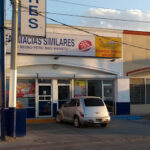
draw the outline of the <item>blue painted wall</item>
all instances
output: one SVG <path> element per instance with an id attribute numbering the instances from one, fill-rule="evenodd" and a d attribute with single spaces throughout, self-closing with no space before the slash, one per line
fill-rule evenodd
<path id="1" fill-rule="evenodd" d="M 121 103 L 116 103 L 116 115 L 126 115 L 130 114 L 130 103 L 128 102 L 119 102 Z"/>
<path id="2" fill-rule="evenodd" d="M 27 118 L 35 118 L 35 108 L 25 108 L 27 113 Z"/>
<path id="3" fill-rule="evenodd" d="M 26 109 L 21 109 L 9 108 L 8 110 L 7 108 L 6 115 L 6 133 L 8 136 L 12 136 L 13 138 L 14 134 L 14 130 L 17 137 L 21 136 L 25 136 L 26 134 Z M 14 125 L 15 119 L 14 121 L 15 116 L 14 118 L 14 111 L 16 114 L 16 128 Z"/>
<path id="4" fill-rule="evenodd" d="M 57 103 L 53 103 L 53 117 L 56 117 L 57 109 Z"/>

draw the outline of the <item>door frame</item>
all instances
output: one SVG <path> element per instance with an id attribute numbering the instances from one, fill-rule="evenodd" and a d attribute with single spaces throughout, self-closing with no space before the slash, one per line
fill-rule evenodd
<path id="1" fill-rule="evenodd" d="M 72 86 L 71 85 L 72 83 L 70 79 L 70 83 L 58 83 L 58 80 L 61 80 L 59 79 L 58 78 L 57 82 L 58 96 L 58 106 L 57 110 L 59 107 L 59 86 L 65 86 L 69 87 L 69 99 L 73 98 L 72 97 L 72 92 L 71 88 Z"/>
<path id="2" fill-rule="evenodd" d="M 114 95 L 113 84 L 104 84 L 102 81 L 102 93 L 103 101 L 105 97 L 104 94 L 104 87 L 110 87 L 111 85 L 112 89 L 112 98 L 114 101 Z"/>
<path id="3" fill-rule="evenodd" d="M 105 102 L 104 89 L 104 87 L 110 87 L 111 85 L 112 89 L 112 98 L 113 102 L 112 100 L 113 104 L 112 108 L 113 106 L 112 110 L 113 108 L 113 114 L 114 112 L 113 116 L 116 112 L 116 106 L 115 95 L 115 91 L 114 80 L 112 84 L 106 83 L 108 84 L 104 84 L 103 80 L 102 82 L 102 98 Z"/>
<path id="4" fill-rule="evenodd" d="M 52 83 L 38 83 L 38 80 L 36 80 L 36 112 L 35 110 L 36 117 L 40 118 L 51 117 L 53 116 L 53 106 L 52 93 L 53 95 L 52 90 L 53 92 L 52 87 Z M 51 101 L 50 99 L 51 105 L 51 115 L 40 116 L 39 113 L 39 86 L 50 86 L 51 88 L 51 93 L 50 97 L 51 95 Z"/>

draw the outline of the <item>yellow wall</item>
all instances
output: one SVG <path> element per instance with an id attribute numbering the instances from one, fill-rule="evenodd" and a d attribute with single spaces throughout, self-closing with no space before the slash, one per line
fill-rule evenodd
<path id="1" fill-rule="evenodd" d="M 132 115 L 148 115 L 149 117 L 150 113 L 150 104 L 145 104 L 147 105 L 143 104 L 131 104 L 130 107 L 130 111 Z"/>
<path id="2" fill-rule="evenodd" d="M 150 67 L 150 32 L 149 35 L 144 35 L 147 33 L 143 32 L 133 32 L 135 33 L 134 35 L 131 31 L 131 35 L 130 33 L 128 34 L 124 33 L 123 38 L 123 46 L 124 68 L 124 74 L 126 75 L 127 73 L 137 69 L 145 68 Z M 150 77 L 150 74 L 148 70 L 145 70 L 145 71 L 141 73 L 142 72 L 134 73 L 133 73 L 129 75 L 136 76 L 143 76 Z M 134 46 L 131 46 L 132 45 Z M 140 47 L 142 48 L 139 48 Z"/>

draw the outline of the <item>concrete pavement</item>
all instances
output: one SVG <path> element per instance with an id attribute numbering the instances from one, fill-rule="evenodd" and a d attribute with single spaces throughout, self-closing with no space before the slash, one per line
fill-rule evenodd
<path id="1" fill-rule="evenodd" d="M 5 142 L 0 141 L 0 149 L 5 150 L 10 150 L 8 149 L 15 150 L 57 150 L 80 150 L 78 149 L 85 150 L 108 150 L 112 149 L 119 150 L 139 150 L 143 149 L 145 150 L 149 150 L 150 144 L 150 119 L 132 120 L 121 120 L 123 119 L 115 120 L 110 121 L 112 122 L 105 128 L 98 126 L 91 126 L 78 129 L 74 128 L 72 124 L 62 123 L 64 124 L 58 124 L 54 122 L 49 123 L 33 123 L 27 124 L 27 136 L 14 139 L 12 138 L 8 138 Z"/>

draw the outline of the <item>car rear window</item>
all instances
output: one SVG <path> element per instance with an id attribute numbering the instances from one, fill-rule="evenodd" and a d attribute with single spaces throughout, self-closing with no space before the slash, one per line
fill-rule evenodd
<path id="1" fill-rule="evenodd" d="M 85 99 L 84 100 L 85 106 L 104 106 L 104 104 L 102 100 L 98 98 L 87 98 Z"/>

